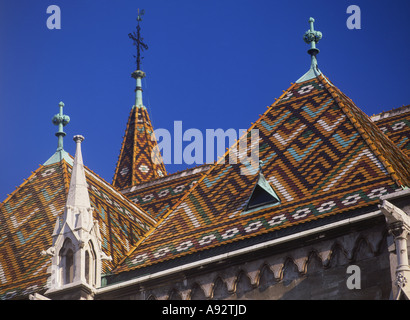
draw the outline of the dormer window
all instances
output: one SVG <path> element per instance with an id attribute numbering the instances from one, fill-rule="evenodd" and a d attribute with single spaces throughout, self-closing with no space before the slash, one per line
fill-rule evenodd
<path id="1" fill-rule="evenodd" d="M 272 187 L 265 178 L 260 167 L 258 180 L 253 189 L 250 197 L 248 200 L 245 210 L 248 211 L 267 206 L 279 204 L 280 200 L 275 192 Z"/>

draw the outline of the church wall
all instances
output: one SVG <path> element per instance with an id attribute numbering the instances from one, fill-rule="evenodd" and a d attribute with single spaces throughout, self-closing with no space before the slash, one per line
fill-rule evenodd
<path id="1" fill-rule="evenodd" d="M 283 247 L 276 253 L 277 248 L 271 247 L 268 252 L 263 255 L 248 254 L 234 261 L 224 261 L 208 266 L 175 274 L 115 291 L 108 292 L 96 296 L 97 299 L 131 299 L 144 300 L 148 299 L 169 300 L 200 300 L 211 299 L 215 300 L 274 299 L 389 299 L 391 291 L 391 283 L 389 257 L 387 242 L 388 236 L 384 222 L 379 222 L 374 225 L 369 221 L 369 227 L 363 230 L 352 231 L 332 238 L 324 238 L 319 241 L 313 241 L 309 244 L 290 247 Z M 352 272 L 347 269 L 349 265 L 359 266 L 358 272 Z M 349 278 L 356 288 L 349 289 L 347 285 Z"/>

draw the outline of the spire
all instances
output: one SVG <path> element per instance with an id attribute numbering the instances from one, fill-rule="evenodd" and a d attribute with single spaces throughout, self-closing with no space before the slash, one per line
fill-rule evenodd
<path id="1" fill-rule="evenodd" d="M 70 117 L 63 114 L 63 107 L 65 106 L 62 100 L 59 104 L 59 113 L 55 115 L 52 119 L 52 123 L 58 127 L 58 131 L 54 134 L 58 137 L 58 145 L 57 150 L 54 155 L 47 160 L 43 165 L 48 165 L 59 162 L 64 158 L 68 163 L 72 164 L 72 161 L 70 157 L 63 147 L 63 139 L 66 134 L 63 130 L 64 126 L 66 126 L 70 121 Z"/>
<path id="2" fill-rule="evenodd" d="M 310 28 L 305 33 L 303 37 L 304 41 L 308 44 L 310 44 L 310 48 L 307 52 L 311 55 L 311 65 L 309 71 L 296 81 L 296 83 L 304 82 L 304 81 L 312 79 L 321 74 L 320 70 L 319 70 L 316 56 L 320 50 L 316 46 L 320 39 L 322 39 L 322 34 L 320 31 L 314 30 L 314 26 L 315 18 L 310 17 L 309 21 Z"/>
<path id="3" fill-rule="evenodd" d="M 66 206 L 87 208 L 91 208 L 84 168 L 81 149 L 81 144 L 84 139 L 84 137 L 80 135 L 76 135 L 73 139 L 76 143 L 76 151 L 75 155 L 74 162 L 72 170 L 70 183 Z"/>
<path id="4" fill-rule="evenodd" d="M 46 292 L 47 296 L 53 299 L 88 299 L 95 294 L 95 289 L 101 286 L 101 275 L 102 265 L 101 263 L 103 259 L 111 259 L 102 250 L 102 240 L 98 223 L 93 217 L 94 208 L 91 207 L 81 149 L 81 144 L 84 139 L 82 135 L 76 135 L 73 139 L 76 143 L 76 152 L 72 169 L 69 189 L 65 208 L 63 214 L 58 216 L 55 225 L 52 236 L 52 247 L 41 253 L 50 255 L 52 260 L 50 281 L 49 288 Z"/>
<path id="5" fill-rule="evenodd" d="M 122 190 L 166 175 L 166 172 L 162 157 L 159 151 L 158 145 L 154 134 L 154 130 L 147 110 L 143 104 L 142 97 L 142 91 L 141 80 L 147 75 L 140 69 L 141 57 L 141 51 L 148 49 L 148 46 L 142 41 L 140 24 L 144 10 L 138 11 L 137 23 L 137 32 L 128 34 L 129 38 L 133 40 L 133 42 L 137 49 L 137 54 L 136 58 L 137 70 L 132 73 L 132 77 L 136 80 L 135 99 L 135 103 L 132 108 L 129 116 L 126 130 L 113 180 L 113 185 Z"/>

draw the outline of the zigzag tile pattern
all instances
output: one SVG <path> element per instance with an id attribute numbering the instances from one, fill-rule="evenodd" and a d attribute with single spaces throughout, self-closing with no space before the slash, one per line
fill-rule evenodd
<path id="1" fill-rule="evenodd" d="M 49 257 L 40 255 L 41 251 L 46 250 L 52 245 L 52 234 L 58 215 L 62 214 L 65 207 L 71 174 L 71 167 L 64 160 L 59 163 L 40 167 L 0 205 L 0 299 L 7 299 L 23 297 L 32 292 L 42 292 L 47 284 L 48 274 L 51 261 Z M 98 221 L 102 238 L 103 251 L 114 259 L 110 262 L 103 261 L 103 272 L 107 272 L 113 268 L 139 239 L 154 225 L 155 221 L 90 170 L 86 169 L 86 176 L 91 204 L 94 208 L 94 218 Z"/>
<path id="2" fill-rule="evenodd" d="M 131 251 L 127 257 L 113 272 L 121 272 L 150 265 L 226 244 L 327 216 L 338 214 L 376 204 L 380 195 L 395 192 L 403 182 L 407 184 L 410 174 L 400 166 L 391 167 L 390 162 L 406 157 L 399 149 L 383 150 L 390 143 L 375 125 L 366 123 L 369 119 L 347 98 L 324 78 L 320 77 L 293 85 L 267 110 L 241 139 L 247 139 L 247 145 L 251 146 L 251 129 L 259 130 L 259 159 L 263 161 L 263 174 L 280 198 L 280 204 L 247 212 L 243 210 L 257 180 L 257 170 L 244 161 L 234 164 L 229 163 L 229 153 L 239 154 L 233 146 L 226 155 L 224 164 L 220 161 L 204 176 L 180 202 L 176 209 L 168 212 L 162 223 L 158 223 L 153 231 Z M 369 141 L 369 135 L 376 140 Z"/>
<path id="3" fill-rule="evenodd" d="M 410 158 L 410 111 L 403 113 L 376 121 L 375 123 L 386 136 Z"/>
<path id="4" fill-rule="evenodd" d="M 147 111 L 145 107 L 134 107 L 131 111 L 128 120 L 127 126 L 122 145 L 113 181 L 113 185 L 120 190 L 121 190 L 167 175 L 166 170 L 154 135 L 154 131 Z"/>
<path id="5" fill-rule="evenodd" d="M 142 184 L 137 187 L 130 188 L 130 189 L 123 193 L 128 199 L 137 204 L 154 219 L 158 221 L 160 219 L 177 203 L 179 199 L 193 187 L 199 180 L 209 167 L 209 165 L 204 165 L 200 167 L 186 170 L 184 174 L 180 175 L 179 173 L 174 174 L 149 182 L 151 183 Z"/>

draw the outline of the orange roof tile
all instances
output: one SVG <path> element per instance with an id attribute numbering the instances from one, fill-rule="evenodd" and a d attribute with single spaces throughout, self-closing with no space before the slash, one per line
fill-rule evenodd
<path id="1" fill-rule="evenodd" d="M 379 115 L 373 116 L 372 119 L 375 123 L 386 136 L 410 158 L 410 106 L 404 106 L 397 109 L 394 109 L 389 112 L 386 112 Z"/>
<path id="2" fill-rule="evenodd" d="M 113 186 L 121 190 L 167 175 L 166 170 L 155 138 L 152 125 L 147 111 L 145 107 L 133 107 L 130 113 L 124 137 L 113 180 Z"/>

